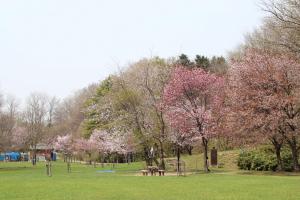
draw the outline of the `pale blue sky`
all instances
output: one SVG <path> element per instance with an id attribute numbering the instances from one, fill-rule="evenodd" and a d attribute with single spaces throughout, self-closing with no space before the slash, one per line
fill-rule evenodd
<path id="1" fill-rule="evenodd" d="M 0 91 L 12 94 L 22 99 L 35 91 L 40 91 L 60 97 L 66 97 L 76 90 L 98 81 L 117 70 L 118 66 L 124 66 L 129 62 L 135 61 L 141 58 L 156 55 L 163 57 L 176 56 L 183 52 L 191 56 L 197 54 L 210 55 L 224 55 L 243 41 L 243 37 L 247 32 L 251 31 L 261 23 L 263 13 L 258 6 L 259 0 L 125 0 L 6 0 L 0 0 Z"/>

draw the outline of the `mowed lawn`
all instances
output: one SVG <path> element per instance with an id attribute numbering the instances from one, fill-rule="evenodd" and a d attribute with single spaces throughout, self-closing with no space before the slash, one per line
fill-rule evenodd
<path id="1" fill-rule="evenodd" d="M 67 174 L 66 164 L 61 162 L 53 162 L 53 177 L 47 177 L 45 171 L 45 163 L 39 163 L 37 167 L 33 167 L 28 163 L 0 163 L 0 200 L 7 200 L 17 199 L 32 200 L 99 200 L 103 199 L 118 200 L 141 200 L 145 199 L 150 200 L 191 200 L 195 199 L 200 200 L 214 200 L 212 199 L 225 200 L 245 199 L 253 200 L 257 199 L 270 200 L 300 200 L 300 176 L 295 175 L 291 176 L 273 174 L 271 175 L 247 175 L 236 172 L 213 172 L 209 174 L 194 174 L 183 177 L 170 176 L 160 177 L 149 177 L 137 176 L 136 171 L 143 166 L 139 163 L 135 163 L 130 165 L 124 164 L 120 164 L 115 168 L 116 172 L 112 173 L 103 173 L 101 167 L 93 168 L 95 167 L 78 164 L 72 164 L 72 173 Z M 110 169 L 109 166 L 104 169 Z"/>

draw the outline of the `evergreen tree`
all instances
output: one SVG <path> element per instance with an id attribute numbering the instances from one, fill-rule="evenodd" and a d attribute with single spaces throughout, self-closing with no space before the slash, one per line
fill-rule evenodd
<path id="1" fill-rule="evenodd" d="M 200 68 L 201 68 L 207 71 L 209 69 L 210 65 L 210 61 L 208 57 L 204 56 L 196 55 L 195 62 L 195 67 Z"/>

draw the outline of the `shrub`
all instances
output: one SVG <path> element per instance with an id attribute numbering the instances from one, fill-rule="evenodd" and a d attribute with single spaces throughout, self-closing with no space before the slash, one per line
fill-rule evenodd
<path id="1" fill-rule="evenodd" d="M 243 151 L 239 154 L 239 155 L 237 163 L 239 168 L 245 170 L 249 170 L 251 169 L 252 161 L 253 160 L 251 152 Z"/>
<path id="2" fill-rule="evenodd" d="M 277 166 L 277 161 L 276 156 L 275 156 L 273 151 L 268 147 L 260 147 L 262 148 L 251 150 L 244 150 L 239 154 L 237 162 L 239 169 L 246 170 L 267 171 L 276 171 L 278 164 Z M 292 161 L 292 157 L 290 151 L 287 149 L 283 149 L 281 153 L 282 161 L 284 166 L 284 170 L 287 171 L 291 171 L 293 168 Z"/>
<path id="3" fill-rule="evenodd" d="M 285 171 L 291 171 L 293 170 L 293 166 L 292 155 L 290 152 L 291 151 L 285 150 L 283 150 L 281 154 L 283 165 Z"/>

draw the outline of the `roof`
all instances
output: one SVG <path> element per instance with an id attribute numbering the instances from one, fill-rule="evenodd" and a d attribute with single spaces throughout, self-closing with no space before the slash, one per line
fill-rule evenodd
<path id="1" fill-rule="evenodd" d="M 52 145 L 44 144 L 45 143 L 40 143 L 36 145 L 36 150 L 48 150 L 53 149 Z M 31 145 L 30 148 L 32 151 L 34 149 Z"/>

